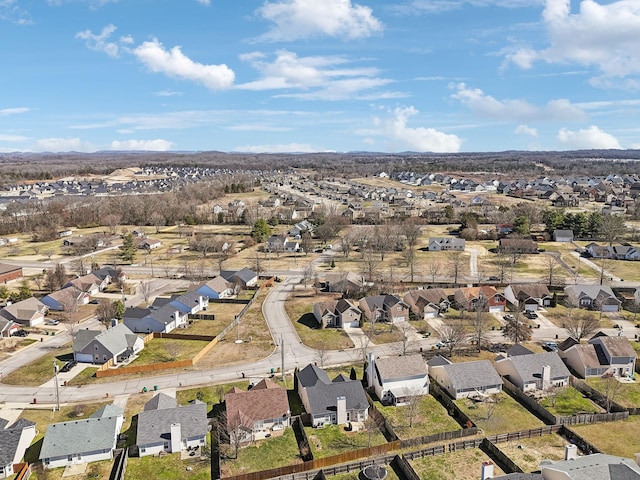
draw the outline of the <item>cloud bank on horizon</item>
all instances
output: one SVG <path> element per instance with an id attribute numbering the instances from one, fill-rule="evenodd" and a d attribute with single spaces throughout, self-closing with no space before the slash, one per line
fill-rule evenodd
<path id="1" fill-rule="evenodd" d="M 2 77 L 4 96 L 0 101 L 0 152 L 81 151 L 113 150 L 267 152 L 370 151 L 393 152 L 410 151 L 448 153 L 467 151 L 596 149 L 636 149 L 640 144 L 640 58 L 640 3 L 636 0 L 351 0 L 247 0 L 238 3 L 219 0 L 171 0 L 152 12 L 143 3 L 112 0 L 48 0 L 44 2 L 0 0 L 0 40 L 4 46 L 1 56 L 8 74 Z"/>

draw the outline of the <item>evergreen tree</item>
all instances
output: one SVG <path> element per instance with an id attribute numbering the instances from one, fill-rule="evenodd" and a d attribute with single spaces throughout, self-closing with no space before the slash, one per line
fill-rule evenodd
<path id="1" fill-rule="evenodd" d="M 256 242 L 261 243 L 265 241 L 268 237 L 270 233 L 270 228 L 264 218 L 258 218 L 255 223 L 253 228 L 252 235 Z"/>
<path id="2" fill-rule="evenodd" d="M 133 235 L 130 233 L 126 233 L 123 237 L 123 243 L 121 247 L 120 257 L 124 263 L 130 264 L 134 261 L 137 251 Z"/>

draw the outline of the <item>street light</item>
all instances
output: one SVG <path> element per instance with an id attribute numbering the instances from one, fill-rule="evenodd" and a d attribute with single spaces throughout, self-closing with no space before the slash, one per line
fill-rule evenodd
<path id="1" fill-rule="evenodd" d="M 60 411 L 59 388 L 58 379 L 58 373 L 59 367 L 56 361 L 54 359 L 53 363 L 54 379 L 55 383 L 56 405 L 57 411 Z"/>

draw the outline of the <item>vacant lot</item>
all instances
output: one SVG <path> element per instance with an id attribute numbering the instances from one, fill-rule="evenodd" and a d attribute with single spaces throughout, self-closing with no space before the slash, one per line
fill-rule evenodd
<path id="1" fill-rule="evenodd" d="M 628 420 L 624 421 L 571 426 L 571 429 L 602 451 L 612 455 L 616 455 L 631 458 L 635 458 L 635 453 L 640 451 L 640 437 L 638 433 L 640 430 L 640 417 L 636 416 L 631 416 Z"/>
<path id="2" fill-rule="evenodd" d="M 410 461 L 411 465 L 421 479 L 436 480 L 477 480 L 480 476 L 482 463 L 491 460 L 485 453 L 478 449 L 468 449 L 431 457 L 427 457 Z M 494 468 L 494 475 L 502 475 L 504 472 L 496 465 Z"/>
<path id="3" fill-rule="evenodd" d="M 192 358 L 201 350 L 206 346 L 208 342 L 196 340 L 168 339 L 166 338 L 154 338 L 146 343 L 144 348 L 139 354 L 138 358 L 131 363 L 131 366 L 135 366 L 157 364 L 174 361 L 187 360 Z"/>
<path id="4" fill-rule="evenodd" d="M 490 397 L 483 401 L 478 402 L 473 400 L 467 399 L 457 400 L 456 403 L 471 419 L 487 435 L 523 430 L 539 427 L 545 425 L 542 421 L 530 413 L 510 396 L 503 392 L 495 396 Z"/>
<path id="5" fill-rule="evenodd" d="M 63 347 L 52 350 L 51 352 L 24 366 L 10 373 L 3 376 L 2 382 L 12 385 L 39 386 L 51 379 L 54 375 L 53 368 L 53 362 L 57 362 L 56 363 L 60 369 L 65 362 L 73 359 L 73 354 L 69 343 Z"/>
<path id="6" fill-rule="evenodd" d="M 425 395 L 420 398 L 412 418 L 412 425 L 409 425 L 409 417 L 410 407 L 406 405 L 394 407 L 392 406 L 383 406 L 377 401 L 376 406 L 380 412 L 384 415 L 400 439 L 407 439 L 460 429 L 458 423 L 449 416 L 447 411 L 435 398 L 430 395 Z"/>
<path id="7" fill-rule="evenodd" d="M 332 425 L 321 428 L 304 427 L 310 444 L 311 449 L 315 458 L 321 458 L 339 454 L 351 450 L 373 446 L 382 444 L 386 442 L 385 438 L 374 425 L 371 429 L 357 432 L 346 432 L 344 426 L 336 425 Z"/>

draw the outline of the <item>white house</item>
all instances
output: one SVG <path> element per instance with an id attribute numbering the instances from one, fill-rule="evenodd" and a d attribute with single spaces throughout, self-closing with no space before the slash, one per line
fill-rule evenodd
<path id="1" fill-rule="evenodd" d="M 384 404 L 399 405 L 406 403 L 407 397 L 428 394 L 429 390 L 428 367 L 422 356 L 418 354 L 380 358 L 375 358 L 370 352 L 367 373 L 368 386 L 373 387 L 379 400 Z"/>

